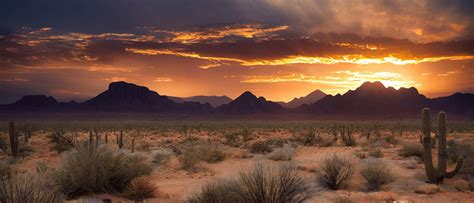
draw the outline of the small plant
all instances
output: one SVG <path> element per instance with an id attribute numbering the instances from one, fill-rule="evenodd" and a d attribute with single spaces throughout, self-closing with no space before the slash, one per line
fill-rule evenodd
<path id="1" fill-rule="evenodd" d="M 423 154 L 423 146 L 417 142 L 404 142 L 402 145 L 402 147 L 399 153 L 401 157 L 402 156 L 405 157 L 409 157 L 414 156 L 422 158 Z"/>
<path id="2" fill-rule="evenodd" d="M 364 152 L 355 152 L 354 154 L 357 158 L 362 159 L 366 159 L 368 156 L 368 154 Z"/>
<path id="3" fill-rule="evenodd" d="M 257 141 L 252 144 L 250 148 L 250 152 L 253 153 L 266 154 L 264 153 L 270 152 L 272 151 L 271 147 L 270 147 L 268 142 L 261 141 Z"/>
<path id="4" fill-rule="evenodd" d="M 367 163 L 363 168 L 361 172 L 361 174 L 367 182 L 369 191 L 377 191 L 381 188 L 380 187 L 384 185 L 395 181 L 395 176 L 391 170 L 387 165 L 380 161 L 375 161 L 373 162 Z"/>
<path id="5" fill-rule="evenodd" d="M 267 167 L 257 164 L 255 168 L 249 172 L 241 172 L 237 179 L 226 179 L 204 186 L 200 194 L 196 194 L 187 201 L 195 203 L 214 202 L 273 202 L 277 203 L 294 202 L 303 202 L 311 197 L 311 192 L 309 187 L 304 180 L 304 178 L 298 175 L 295 167 L 288 165 L 282 165 L 276 170 L 271 167 Z"/>
<path id="6" fill-rule="evenodd" d="M 348 127 L 347 128 L 343 126 L 341 131 L 340 136 L 345 146 L 356 146 L 357 144 L 356 140 L 352 132 L 352 129 Z"/>
<path id="7" fill-rule="evenodd" d="M 8 165 L 2 163 L 0 167 L 0 202 L 8 203 L 27 202 L 50 203 L 57 203 L 62 202 L 62 196 L 55 185 L 51 184 L 45 179 L 49 178 L 49 174 L 43 173 L 34 173 L 12 174 L 10 173 Z"/>
<path id="8" fill-rule="evenodd" d="M 189 147 L 191 148 L 185 149 L 180 158 L 180 161 L 183 169 L 191 171 L 196 171 L 197 169 L 195 165 L 201 161 L 205 161 L 209 163 L 216 163 L 221 161 L 225 159 L 225 154 L 216 146 L 215 146 L 208 144 L 199 144 Z"/>
<path id="9" fill-rule="evenodd" d="M 138 201 L 144 200 L 145 199 L 154 197 L 154 193 L 156 189 L 156 187 L 152 184 L 150 180 L 152 178 L 145 176 L 141 176 L 133 179 L 131 181 L 127 188 L 125 189 L 124 194 L 127 198 Z"/>
<path id="10" fill-rule="evenodd" d="M 284 147 L 276 149 L 268 155 L 268 159 L 275 161 L 291 161 L 294 154 L 294 148 L 288 145 L 285 145 Z"/>
<path id="11" fill-rule="evenodd" d="M 62 192 L 70 198 L 88 194 L 107 192 L 123 192 L 133 178 L 150 174 L 152 170 L 151 166 L 146 162 L 146 158 L 138 155 L 130 154 L 124 151 L 119 151 L 109 148 L 105 145 L 100 145 L 96 147 L 90 147 L 86 144 L 79 144 L 77 147 L 63 154 L 62 162 L 57 170 L 55 179 Z"/>
<path id="12" fill-rule="evenodd" d="M 156 152 L 153 158 L 152 162 L 157 165 L 160 165 L 169 160 L 170 156 L 174 153 L 173 152 L 169 150 L 162 150 L 157 152 Z"/>
<path id="13" fill-rule="evenodd" d="M 319 174 L 319 179 L 320 183 L 326 186 L 330 189 L 335 190 L 346 188 L 351 180 L 355 172 L 356 164 L 353 160 L 348 157 L 335 154 L 324 158 L 321 164 Z"/>
<path id="14" fill-rule="evenodd" d="M 376 158 L 382 158 L 384 155 L 380 148 L 377 148 L 369 150 L 368 155 Z"/>
<path id="15" fill-rule="evenodd" d="M 52 145 L 53 143 L 52 149 L 58 153 L 72 149 L 74 146 L 74 142 L 73 138 L 71 138 L 65 135 L 65 133 L 61 130 L 56 130 L 56 131 L 50 134 L 49 137 L 51 139 Z"/>
<path id="16" fill-rule="evenodd" d="M 225 134 L 225 141 L 226 139 L 225 144 L 226 144 L 232 147 L 238 147 L 239 137 L 237 133 L 229 133 Z"/>

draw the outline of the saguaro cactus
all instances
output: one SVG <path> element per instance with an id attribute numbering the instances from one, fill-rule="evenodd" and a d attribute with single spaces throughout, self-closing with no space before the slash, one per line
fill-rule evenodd
<path id="1" fill-rule="evenodd" d="M 15 131 L 14 123 L 12 120 L 9 124 L 9 129 L 10 147 L 12 156 L 16 157 L 18 152 L 18 137 Z"/>
<path id="2" fill-rule="evenodd" d="M 423 140 L 424 152 L 423 156 L 424 160 L 426 174 L 430 183 L 443 183 L 444 178 L 452 178 L 458 173 L 462 166 L 463 161 L 462 157 L 457 160 L 456 166 L 454 170 L 450 172 L 446 172 L 446 159 L 447 155 L 446 148 L 446 129 L 447 131 L 446 122 L 446 115 L 443 111 L 438 114 L 439 129 L 438 136 L 438 165 L 437 169 L 434 168 L 432 160 L 431 147 L 432 149 L 431 132 L 431 112 L 429 108 L 424 108 L 422 112 L 423 128 Z"/>

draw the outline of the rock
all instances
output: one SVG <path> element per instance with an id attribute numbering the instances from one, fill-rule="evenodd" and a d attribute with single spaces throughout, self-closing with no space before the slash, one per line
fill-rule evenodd
<path id="1" fill-rule="evenodd" d="M 422 184 L 416 187 L 414 192 L 420 194 L 434 194 L 440 191 L 439 187 L 437 185 L 433 184 Z"/>
<path id="2" fill-rule="evenodd" d="M 469 191 L 470 189 L 470 185 L 468 181 L 460 179 L 461 180 L 456 180 L 453 184 L 456 189 L 460 191 Z"/>
<path id="3" fill-rule="evenodd" d="M 402 160 L 401 165 L 404 167 L 408 169 L 416 169 L 417 167 L 417 161 L 413 159 L 410 160 L 403 161 Z"/>

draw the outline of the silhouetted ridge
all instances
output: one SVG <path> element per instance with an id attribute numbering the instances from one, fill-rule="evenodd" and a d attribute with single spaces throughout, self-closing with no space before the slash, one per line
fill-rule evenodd
<path id="1" fill-rule="evenodd" d="M 301 105 L 308 104 L 310 104 L 318 101 L 327 95 L 323 92 L 319 90 L 316 90 L 303 97 L 295 98 L 289 102 L 285 104 L 283 104 L 283 106 L 291 108 L 295 108 Z"/>
<path id="2" fill-rule="evenodd" d="M 154 112 L 196 112 L 209 110 L 211 106 L 190 102 L 186 102 L 182 104 L 177 104 L 165 96 L 161 96 L 157 93 L 148 89 L 147 87 L 139 86 L 131 83 L 121 82 L 114 82 L 109 85 L 109 89 L 95 97 L 83 103 L 82 105 L 85 109 L 97 111 L 123 111 Z"/>
<path id="3" fill-rule="evenodd" d="M 230 103 L 232 100 L 232 99 L 226 96 L 205 96 L 201 95 L 199 96 L 186 97 L 182 98 L 180 97 L 176 97 L 168 96 L 168 98 L 169 98 L 175 102 L 179 103 L 190 102 L 198 102 L 202 104 L 204 104 L 208 103 L 213 107 L 217 107 L 221 105 Z"/>
<path id="4" fill-rule="evenodd" d="M 271 113 L 276 112 L 282 110 L 282 106 L 275 102 L 268 101 L 263 97 L 256 97 L 252 92 L 246 91 L 234 100 L 228 104 L 223 105 L 218 108 L 219 111 L 227 113 Z"/>

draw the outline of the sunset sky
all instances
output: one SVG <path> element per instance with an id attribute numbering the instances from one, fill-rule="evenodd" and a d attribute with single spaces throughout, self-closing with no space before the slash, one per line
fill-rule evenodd
<path id="1" fill-rule="evenodd" d="M 456 92 L 474 92 L 474 0 L 439 1 L 435 0 L 258 0 L 30 0 L 15 0 L 1 3 L 0 13 L 0 103 L 10 103 L 27 94 L 44 94 L 53 96 L 62 101 L 74 99 L 80 101 L 92 97 L 105 90 L 111 81 L 126 81 L 149 87 L 160 94 L 173 96 L 224 95 L 234 98 L 246 90 L 275 101 L 287 101 L 319 89 L 329 94 L 345 93 L 348 89 L 354 89 L 365 81 L 380 81 L 387 86 L 400 87 L 415 87 L 428 97 L 446 96 Z"/>

